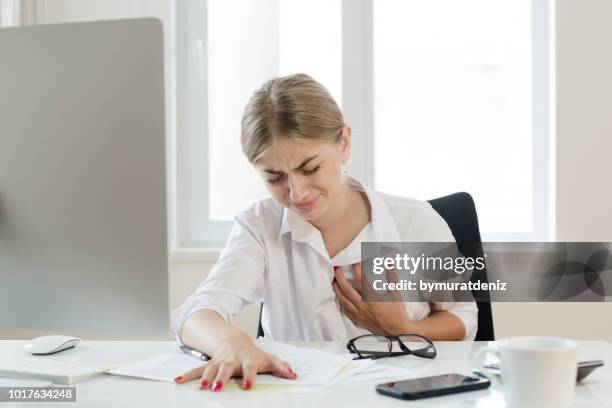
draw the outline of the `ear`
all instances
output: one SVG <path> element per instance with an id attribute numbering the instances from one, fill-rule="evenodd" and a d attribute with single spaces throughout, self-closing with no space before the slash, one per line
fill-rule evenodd
<path id="1" fill-rule="evenodd" d="M 352 136 L 352 129 L 349 125 L 345 125 L 342 131 L 342 137 L 339 143 L 341 151 L 343 165 L 347 163 L 350 157 Z"/>

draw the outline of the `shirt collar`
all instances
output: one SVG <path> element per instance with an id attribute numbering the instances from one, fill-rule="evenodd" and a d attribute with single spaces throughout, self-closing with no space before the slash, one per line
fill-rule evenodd
<path id="1" fill-rule="evenodd" d="M 349 184 L 354 188 L 365 192 L 371 207 L 372 238 L 374 242 L 400 242 L 401 238 L 395 221 L 388 206 L 379 193 L 364 185 L 359 181 L 347 175 Z M 320 237 L 320 232 L 309 222 L 284 206 L 281 225 L 279 232 L 279 240 L 286 232 L 291 232 L 293 240 L 305 242 L 312 242 L 317 236 Z"/>
<path id="2" fill-rule="evenodd" d="M 279 233 L 279 240 L 286 232 L 291 232 L 292 238 L 297 241 L 306 241 L 309 235 L 314 233 L 314 231 L 318 232 L 318 230 L 309 222 L 294 212 L 285 207 L 284 206 L 281 227 Z"/>

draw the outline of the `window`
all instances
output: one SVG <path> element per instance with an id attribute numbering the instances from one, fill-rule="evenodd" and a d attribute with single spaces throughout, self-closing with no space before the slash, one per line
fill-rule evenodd
<path id="1" fill-rule="evenodd" d="M 265 187 L 242 154 L 240 143 L 240 119 L 245 105 L 254 90 L 271 77 L 297 72 L 307 72 L 329 86 L 335 97 L 341 100 L 340 16 L 340 2 L 325 0 L 310 1 L 296 0 L 268 1 L 235 0 L 231 1 L 210 1 L 208 9 L 208 72 L 209 164 L 209 214 L 211 221 L 228 221 L 249 202 L 266 195 Z M 311 29 L 316 21 L 317 30 Z"/>
<path id="2" fill-rule="evenodd" d="M 15 25 L 18 21 L 18 17 L 17 13 L 18 9 L 18 5 L 15 1 L 11 0 L 0 0 L 0 27 L 9 27 Z"/>
<path id="3" fill-rule="evenodd" d="M 534 64 L 543 64 L 534 53 L 533 13 L 531 0 L 429 0 L 374 0 L 373 5 L 375 155 L 374 160 L 375 185 L 380 190 L 403 196 L 411 196 L 425 200 L 459 191 L 469 191 L 477 203 L 481 230 L 488 236 L 543 239 L 541 222 L 545 215 L 536 212 L 536 202 L 544 200 L 543 194 L 536 190 L 534 160 L 540 156 L 540 152 L 534 152 L 534 138 L 544 139 L 546 135 L 534 128 L 534 112 Z"/>
<path id="4" fill-rule="evenodd" d="M 480 0 L 315 0 L 239 0 L 217 1 L 188 0 L 177 2 L 177 96 L 178 112 L 176 208 L 179 247 L 221 246 L 228 235 L 233 215 L 253 201 L 267 194 L 263 183 L 242 154 L 239 141 L 241 113 L 252 92 L 270 77 L 305 71 L 326 86 L 340 104 L 353 131 L 355 144 L 349 172 L 383 192 L 424 199 L 428 199 L 462 190 L 470 192 L 475 198 L 485 239 L 546 239 L 548 202 L 548 10 L 546 2 L 527 0 L 506 1 Z"/>

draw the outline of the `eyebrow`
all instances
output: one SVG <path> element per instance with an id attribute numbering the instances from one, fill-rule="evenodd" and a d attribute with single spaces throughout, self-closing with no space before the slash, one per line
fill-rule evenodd
<path id="1" fill-rule="evenodd" d="M 309 162 L 318 157 L 318 155 L 314 155 L 304 160 L 300 165 L 293 169 L 294 171 L 298 171 L 304 168 Z M 281 174 L 284 172 L 276 170 L 268 168 L 267 168 L 262 170 L 265 172 L 271 174 Z"/>

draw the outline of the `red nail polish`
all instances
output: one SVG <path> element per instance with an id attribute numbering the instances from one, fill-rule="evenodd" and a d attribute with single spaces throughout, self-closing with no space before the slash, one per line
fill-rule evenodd
<path id="1" fill-rule="evenodd" d="M 333 284 L 335 284 L 337 282 L 336 277 L 334 277 L 332 283 Z"/>
<path id="2" fill-rule="evenodd" d="M 218 381 L 217 381 L 214 386 L 213 391 L 218 392 L 220 391 L 223 385 L 222 382 Z"/>
<path id="3" fill-rule="evenodd" d="M 180 377 L 176 377 L 174 380 L 175 382 L 179 382 L 182 378 L 182 376 L 178 376 Z"/>
<path id="4" fill-rule="evenodd" d="M 252 384 L 250 380 L 246 380 L 243 385 L 244 389 L 246 390 L 250 390 L 252 386 Z"/>
<path id="5" fill-rule="evenodd" d="M 204 389 L 208 387 L 209 383 L 209 381 L 207 380 L 203 380 L 200 384 L 200 389 Z"/>

